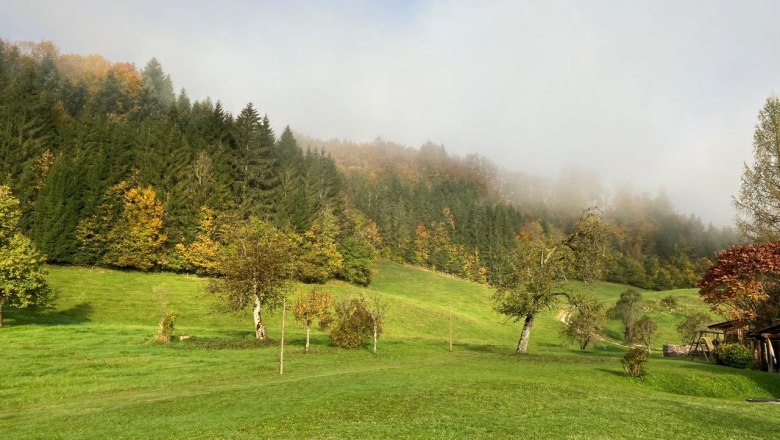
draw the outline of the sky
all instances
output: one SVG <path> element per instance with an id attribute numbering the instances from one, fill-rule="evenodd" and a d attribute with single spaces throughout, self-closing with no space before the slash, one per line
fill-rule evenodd
<path id="1" fill-rule="evenodd" d="M 598 174 L 606 188 L 627 186 L 654 194 L 662 188 L 680 212 L 693 213 L 717 225 L 731 225 L 734 215 L 730 197 L 738 191 L 744 163 L 752 161 L 752 140 L 757 114 L 768 96 L 780 89 L 779 25 L 780 2 L 728 1 L 415 1 L 265 2 L 257 1 L 70 1 L 0 0 L 0 38 L 11 41 L 52 40 L 65 53 L 100 54 L 113 61 L 131 61 L 140 68 L 155 56 L 179 88 L 184 87 L 192 99 L 211 97 L 236 114 L 249 100 L 268 116 L 278 130 L 289 124 L 294 130 L 320 139 L 341 138 L 362 142 L 380 137 L 414 147 L 429 141 L 443 145 L 453 155 L 482 154 L 505 169 L 552 177 L 571 167 Z"/>

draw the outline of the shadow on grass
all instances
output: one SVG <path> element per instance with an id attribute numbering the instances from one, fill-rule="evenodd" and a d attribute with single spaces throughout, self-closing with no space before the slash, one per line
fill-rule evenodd
<path id="1" fill-rule="evenodd" d="M 604 373 L 623 378 L 625 378 L 629 377 L 624 371 L 616 369 L 600 368 L 595 368 L 595 370 Z"/>
<path id="2" fill-rule="evenodd" d="M 721 365 L 704 363 L 693 361 L 686 363 L 681 363 L 681 367 L 688 370 L 698 371 L 717 376 L 743 376 L 748 378 L 758 386 L 769 394 L 775 397 L 780 397 L 780 374 L 770 373 L 764 371 L 748 369 L 738 369 Z M 756 397 L 754 396 L 745 396 L 748 397 Z"/>
<path id="3" fill-rule="evenodd" d="M 469 351 L 481 353 L 502 354 L 513 354 L 511 350 L 507 350 L 507 346 L 501 346 L 485 344 L 458 343 L 457 343 L 455 343 L 452 347 L 463 349 Z"/>
<path id="4" fill-rule="evenodd" d="M 175 341 L 170 345 L 173 347 L 183 349 L 208 350 L 232 350 L 253 349 L 277 346 L 277 342 L 269 339 L 263 341 L 255 339 L 244 338 L 238 339 L 192 337 L 184 341 Z"/>
<path id="5" fill-rule="evenodd" d="M 90 316 L 93 311 L 93 306 L 88 303 L 80 303 L 68 309 L 56 311 L 40 308 L 14 309 L 4 310 L 8 325 L 72 325 L 79 324 L 90 321 Z"/>

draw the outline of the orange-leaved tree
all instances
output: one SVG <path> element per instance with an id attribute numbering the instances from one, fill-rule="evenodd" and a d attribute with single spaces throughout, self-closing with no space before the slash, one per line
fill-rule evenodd
<path id="1" fill-rule="evenodd" d="M 763 244 L 752 244 L 732 247 L 718 253 L 714 264 L 699 283 L 700 295 L 711 307 L 715 311 L 728 318 L 743 321 L 755 329 L 762 326 L 771 324 L 780 317 L 780 241 Z"/>

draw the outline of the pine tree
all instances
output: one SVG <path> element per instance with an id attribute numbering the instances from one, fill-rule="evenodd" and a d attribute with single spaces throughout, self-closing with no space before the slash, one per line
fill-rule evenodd
<path id="1" fill-rule="evenodd" d="M 164 72 L 160 63 L 156 58 L 152 58 L 146 65 L 141 74 L 142 80 L 141 97 L 140 95 L 142 117 L 153 117 L 163 115 L 173 105 L 176 99 L 174 93 L 173 84 L 169 75 Z"/>

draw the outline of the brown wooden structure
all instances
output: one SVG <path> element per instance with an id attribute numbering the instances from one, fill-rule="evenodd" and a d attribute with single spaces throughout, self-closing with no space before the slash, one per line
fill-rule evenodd
<path id="1" fill-rule="evenodd" d="M 723 334 L 722 342 L 729 343 L 738 343 L 743 344 L 745 343 L 748 330 L 747 324 L 743 321 L 729 320 L 731 321 L 727 321 L 709 325 L 707 328 L 715 332 L 719 332 Z"/>
<path id="2" fill-rule="evenodd" d="M 689 346 L 687 357 L 692 360 L 697 356 L 701 356 L 708 362 L 714 361 L 714 347 L 722 341 L 724 336 L 722 332 L 714 330 L 702 330 L 697 332 L 697 334 L 688 346 Z"/>
<path id="3" fill-rule="evenodd" d="M 780 366 L 777 361 L 780 360 L 780 322 L 774 325 L 752 332 L 747 333 L 747 341 L 753 352 L 755 366 L 763 370 L 771 372 L 776 372 L 780 371 Z"/>

